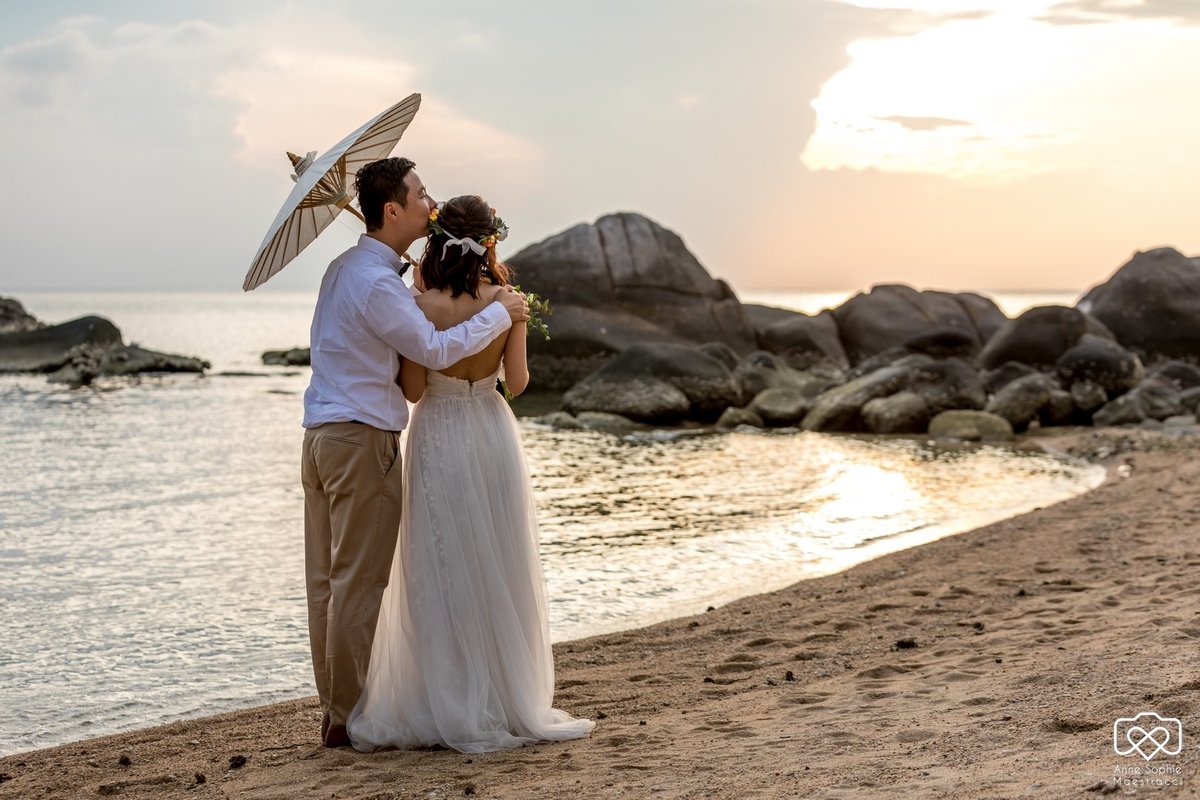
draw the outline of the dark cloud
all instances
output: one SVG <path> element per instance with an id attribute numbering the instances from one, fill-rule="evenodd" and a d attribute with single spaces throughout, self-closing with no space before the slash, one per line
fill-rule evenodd
<path id="1" fill-rule="evenodd" d="M 912 131 L 932 131 L 945 127 L 973 125 L 967 121 L 947 118 L 933 117 L 889 116 L 877 118 L 883 121 L 895 122 Z"/>
<path id="2" fill-rule="evenodd" d="M 1098 23 L 1126 20 L 1149 19 L 1171 20 L 1185 24 L 1200 24 L 1200 3 L 1195 0 L 1145 0 L 1139 5 L 1132 6 L 1113 0 L 1069 0 L 1056 6 L 1047 14 L 1041 17 L 1041 21 L 1063 25 Z"/>

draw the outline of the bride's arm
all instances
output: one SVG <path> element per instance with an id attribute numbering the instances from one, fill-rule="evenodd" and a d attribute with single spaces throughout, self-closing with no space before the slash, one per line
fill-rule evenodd
<path id="1" fill-rule="evenodd" d="M 401 357 L 401 366 L 398 381 L 405 397 L 410 403 L 417 403 L 422 397 L 426 381 L 426 368 L 422 365 L 409 359 Z"/>
<path id="2" fill-rule="evenodd" d="M 511 395 L 515 396 L 519 395 L 527 388 L 529 381 L 529 374 L 526 351 L 527 329 L 527 322 L 518 322 L 513 324 L 504 348 L 503 361 L 506 388 Z"/>

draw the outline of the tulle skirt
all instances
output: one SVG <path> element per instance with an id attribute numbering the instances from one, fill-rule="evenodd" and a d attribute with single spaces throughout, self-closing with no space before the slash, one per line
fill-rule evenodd
<path id="1" fill-rule="evenodd" d="M 414 407 L 405 448 L 403 520 L 390 580 L 383 598 L 365 689 L 349 718 L 348 731 L 356 749 L 367 751 L 387 746 L 406 748 L 440 745 L 471 753 L 513 748 L 541 740 L 563 740 L 587 736 L 595 724 L 552 707 L 554 678 L 545 587 L 540 561 L 535 506 L 516 419 L 490 379 L 471 383 L 430 372 L 425 397 Z"/>

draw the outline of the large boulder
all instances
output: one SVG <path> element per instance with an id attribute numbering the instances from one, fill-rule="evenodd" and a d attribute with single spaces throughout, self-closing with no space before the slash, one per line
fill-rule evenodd
<path id="1" fill-rule="evenodd" d="M 45 325 L 28 313 L 20 302 L 14 298 L 0 297 L 0 333 L 9 333 L 36 330 Z"/>
<path id="2" fill-rule="evenodd" d="M 1055 366 L 1057 375 L 1062 385 L 1069 386 L 1078 381 L 1090 381 L 1102 386 L 1111 398 L 1124 393 L 1139 383 L 1145 375 L 1143 367 L 1139 357 L 1116 342 L 1086 332 L 1078 342 L 1059 357 Z"/>
<path id="3" fill-rule="evenodd" d="M 930 407 L 923 396 L 910 390 L 902 390 L 886 397 L 877 397 L 867 401 L 861 409 L 861 415 L 865 429 L 875 433 L 885 434 L 904 433 L 919 433 L 925 431 L 931 418 Z"/>
<path id="4" fill-rule="evenodd" d="M 801 423 L 804 430 L 825 432 L 838 431 L 854 431 L 863 429 L 861 414 L 862 407 L 870 400 L 891 395 L 907 387 L 911 364 L 897 363 L 874 371 L 831 389 L 816 397 Z"/>
<path id="5" fill-rule="evenodd" d="M 1004 386 L 988 403 L 985 410 L 1007 420 L 1015 431 L 1023 431 L 1033 420 L 1038 418 L 1041 411 L 1050 402 L 1052 392 L 1059 387 L 1052 377 L 1039 373 L 1035 373 L 1017 379 Z"/>
<path id="6" fill-rule="evenodd" d="M 1053 367 L 1065 352 L 1076 345 L 1086 332 L 1111 339 L 1112 335 L 1096 320 L 1078 309 L 1059 305 L 1048 305 L 1030 308 L 1004 325 L 987 344 L 980 355 L 980 364 L 985 369 L 993 369 L 1009 361 L 1016 361 L 1027 365 Z"/>
<path id="7" fill-rule="evenodd" d="M 935 328 L 904 340 L 903 347 L 910 352 L 926 354 L 938 358 L 971 358 L 979 351 L 979 343 L 973 335 L 964 330 L 952 328 L 939 329 Z"/>
<path id="8" fill-rule="evenodd" d="M 930 422 L 927 434 L 936 439 L 956 439 L 966 441 L 1000 441 L 1013 439 L 1014 435 L 1012 426 L 1005 418 L 985 411 L 967 410 L 949 410 L 935 416 Z"/>
<path id="9" fill-rule="evenodd" d="M 917 354 L 902 345 L 887 348 L 860 361 L 847 371 L 845 377 L 847 381 L 852 380 L 901 360 L 909 358 Z M 926 357 L 922 353 L 922 358 Z"/>
<path id="10" fill-rule="evenodd" d="M 805 369 L 822 360 L 830 362 L 840 367 L 849 367 L 849 360 L 840 340 L 837 324 L 831 311 L 825 310 L 815 315 L 792 313 L 789 317 L 778 319 L 764 327 L 756 327 L 757 343 L 762 349 L 779 355 L 791 366 L 798 369 Z"/>
<path id="11" fill-rule="evenodd" d="M 767 425 L 778 427 L 795 425 L 802 420 L 811 404 L 811 399 L 797 389 L 784 387 L 766 389 L 754 397 L 747 410 L 756 415 Z"/>
<path id="12" fill-rule="evenodd" d="M 934 416 L 946 410 L 957 409 L 983 409 L 988 398 L 980 375 L 969 363 L 957 357 L 916 364 L 910 375 L 909 390 L 920 396 L 927 406 L 929 416 Z"/>
<path id="13" fill-rule="evenodd" d="M 522 250 L 508 261 L 516 270 L 516 280 L 523 289 L 550 298 L 554 311 L 549 321 L 551 340 L 529 336 L 530 365 L 534 388 L 561 390 L 633 344 L 654 343 L 690 344 L 720 340 L 741 354 L 756 348 L 756 335 L 732 290 L 722 281 L 713 279 L 675 233 L 638 214 L 620 213 L 602 217 L 593 224 L 580 224 Z"/>
<path id="14" fill-rule="evenodd" d="M 1200 386 L 1200 368 L 1191 364 L 1175 360 L 1156 363 L 1148 372 L 1148 377 L 1158 375 L 1174 382 L 1181 390 L 1185 390 Z"/>
<path id="15" fill-rule="evenodd" d="M 991 299 L 972 293 L 952 293 L 937 291 L 918 291 L 906 285 L 885 284 L 872 287 L 868 293 L 859 293 L 832 311 L 842 344 L 851 363 L 856 364 L 870 356 L 914 338 L 937 331 L 939 336 L 946 337 L 949 331 L 960 331 L 965 338 L 954 343 L 958 351 L 979 349 L 1007 319 Z"/>
<path id="16" fill-rule="evenodd" d="M 1161 357 L 1200 360 L 1200 258 L 1188 258 L 1169 246 L 1136 254 L 1104 283 L 1094 287 L 1079 301 L 1078 307 L 1099 319 L 1115 336 L 1116 340 L 1148 361 Z"/>
<path id="17" fill-rule="evenodd" d="M 1095 425 L 1115 425 L 1140 423 L 1148 419 L 1161 420 L 1184 413 L 1185 408 L 1180 391 L 1173 381 L 1161 376 L 1156 376 L 1145 379 L 1130 391 L 1112 400 L 1096 411 L 1092 418 Z"/>
<path id="18" fill-rule="evenodd" d="M 996 394 L 1005 386 L 1018 378 L 1039 372 L 1036 368 L 1014 361 L 1007 361 L 999 366 L 985 372 L 982 376 L 983 385 L 986 393 L 990 396 Z"/>
<path id="19" fill-rule="evenodd" d="M 742 358 L 733 369 L 733 376 L 746 398 L 753 397 L 768 389 L 775 388 L 793 389 L 810 398 L 841 382 L 841 372 L 835 367 L 825 370 L 818 369 L 801 371 L 793 369 L 774 354 L 764 351 L 755 351 Z"/>
<path id="20" fill-rule="evenodd" d="M 651 424 L 674 424 L 686 418 L 691 405 L 686 395 L 669 383 L 650 377 L 621 378 L 612 380 L 592 375 L 563 394 L 562 404 L 567 412 L 578 417 L 586 413 L 597 413 L 613 415 Z"/>
<path id="21" fill-rule="evenodd" d="M 83 346 L 118 346 L 122 344 L 122 337 L 118 328 L 109 320 L 96 316 L 87 316 L 56 325 L 0 334 L 0 372 L 52 372 L 64 366 L 70 358 L 74 349 Z"/>
<path id="22" fill-rule="evenodd" d="M 1074 406 L 1079 410 L 1088 414 L 1103 406 L 1108 400 L 1108 394 L 1102 386 L 1090 380 L 1080 380 L 1070 384 L 1069 391 Z"/>
<path id="23" fill-rule="evenodd" d="M 646 422 L 666 422 L 688 417 L 703 420 L 715 421 L 727 407 L 742 405 L 743 394 L 731 371 L 722 360 L 697 347 L 662 343 L 632 345 L 602 368 L 575 385 L 564 395 L 563 404 L 567 411 L 577 414 L 583 411 L 600 411 L 619 414 Z M 662 386 L 673 388 L 675 392 L 667 392 Z M 622 384 L 628 384 L 630 388 L 621 390 Z M 621 403 L 631 403 L 627 409 Z"/>
<path id="24" fill-rule="evenodd" d="M 1060 426 L 1087 422 L 1087 415 L 1082 413 L 1076 406 L 1071 392 L 1063 389 L 1056 388 L 1051 390 L 1049 398 L 1039 411 L 1039 422 L 1042 427 Z"/>
<path id="25" fill-rule="evenodd" d="M 761 416 L 749 409 L 730 407 L 723 412 L 716 424 L 718 430 L 730 430 L 742 426 L 749 426 L 757 428 L 763 428 L 765 423 Z"/>

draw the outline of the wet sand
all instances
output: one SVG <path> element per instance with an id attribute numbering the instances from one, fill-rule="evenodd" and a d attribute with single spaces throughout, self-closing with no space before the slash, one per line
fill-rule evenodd
<path id="1" fill-rule="evenodd" d="M 1144 797 L 1195 797 L 1200 783 L 1200 438 L 1141 430 L 1073 430 L 1035 438 L 1041 444 L 1105 464 L 1109 477 L 1098 489 L 1071 500 L 771 593 L 749 597 L 700 615 L 555 645 L 558 707 L 599 720 L 591 738 L 483 755 L 440 750 L 364 754 L 318 746 L 319 711 L 314 697 L 0 758 L 0 797 L 247 798 L 747 798 L 812 797 L 1017 798 L 1097 797 L 1133 791 Z M 1146 760 L 1113 752 L 1113 721 L 1147 711 L 1181 719 L 1185 735 L 1183 754 Z M 1174 785 L 1117 785 L 1113 778 L 1146 779 L 1131 772 L 1139 767 Z"/>

